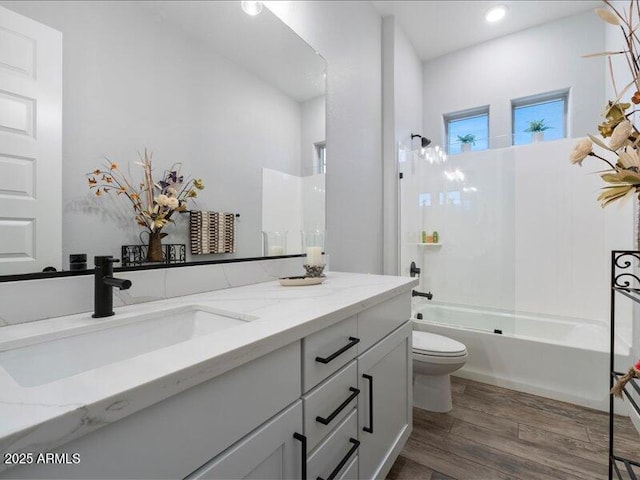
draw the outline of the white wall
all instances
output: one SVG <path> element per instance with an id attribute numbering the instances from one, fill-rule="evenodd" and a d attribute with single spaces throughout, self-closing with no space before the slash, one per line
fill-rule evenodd
<path id="1" fill-rule="evenodd" d="M 191 38 L 161 18 L 150 18 L 142 4 L 132 6 L 123 2 L 96 2 L 89 5 L 72 2 L 6 2 L 1 4 L 61 31 L 64 39 L 63 192 L 63 228 L 64 258 L 70 253 L 111 254 L 120 257 L 120 244 L 138 243 L 139 229 L 132 220 L 131 207 L 121 200 L 95 199 L 88 194 L 85 175 L 103 163 L 105 155 L 125 167 L 131 161 L 131 170 L 137 174 L 137 152 L 145 147 L 153 150 L 155 171 L 159 173 L 175 162 L 183 162 L 183 173 L 202 178 L 206 186 L 197 202 L 200 209 L 241 213 L 236 232 L 237 253 L 230 256 L 197 256 L 198 259 L 259 256 L 261 252 L 261 187 L 263 166 L 299 175 L 300 137 L 300 108 L 299 104 Z M 170 235 L 164 241 L 187 243 L 188 218 L 184 217 L 164 230 Z"/>
<path id="2" fill-rule="evenodd" d="M 382 244 L 383 226 L 382 222 L 381 97 L 381 18 L 369 2 L 347 1 L 301 1 L 264 2 L 273 11 L 300 36 L 316 48 L 327 61 L 327 239 L 333 270 L 373 273 L 382 273 Z"/>
<path id="3" fill-rule="evenodd" d="M 301 150 L 300 154 L 301 170 L 301 175 L 305 176 L 319 173 L 318 166 L 316 149 L 315 144 L 326 141 L 326 118 L 325 95 L 305 101 L 301 105 L 301 123 L 300 144 Z"/>
<path id="4" fill-rule="evenodd" d="M 384 274 L 395 274 L 400 273 L 398 233 L 400 228 L 398 216 L 398 147 L 409 150 L 420 145 L 420 138 L 411 140 L 411 133 L 422 134 L 422 64 L 410 41 L 393 16 L 383 18 L 383 130 L 384 214 Z"/>
<path id="5" fill-rule="evenodd" d="M 456 155 L 440 166 L 410 160 L 401 165 L 407 181 L 403 185 L 403 210 L 408 214 L 403 219 L 403 239 L 410 254 L 405 263 L 415 260 L 422 269 L 421 288 L 433 291 L 435 301 L 608 322 L 609 317 L 609 262 L 611 249 L 630 249 L 633 235 L 632 204 L 609 206 L 603 210 L 595 200 L 603 182 L 595 173 L 601 166 L 587 163 L 581 170 L 567 160 L 576 140 L 565 140 Z M 442 247 L 416 247 L 417 231 L 438 230 Z M 439 205 L 438 194 L 449 191 L 460 192 L 460 204 Z M 464 172 L 465 180 L 461 183 L 447 181 L 442 173 L 456 169 Z M 419 193 L 431 193 L 432 206 L 418 207 Z M 621 308 L 620 327 L 629 330 L 630 319 Z"/>
<path id="6" fill-rule="evenodd" d="M 593 12 L 589 11 L 578 15 L 562 19 L 493 40 L 440 57 L 424 64 L 424 121 L 423 128 L 426 135 L 435 137 L 444 145 L 443 114 L 454 112 L 490 104 L 490 121 L 489 132 L 492 148 L 511 145 L 511 99 L 567 88 L 571 87 L 569 109 L 569 136 L 580 137 L 593 131 L 603 107 L 601 92 L 605 89 L 604 58 L 583 59 L 581 55 L 600 52 L 605 50 L 604 24 Z"/>

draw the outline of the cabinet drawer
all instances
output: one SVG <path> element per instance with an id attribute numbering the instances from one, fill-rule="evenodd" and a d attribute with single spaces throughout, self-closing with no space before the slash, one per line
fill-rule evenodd
<path id="1" fill-rule="evenodd" d="M 342 422 L 321 444 L 309 458 L 307 464 L 308 473 L 307 478 L 312 479 L 320 478 L 326 480 L 339 465 L 343 463 L 335 478 L 338 478 L 350 467 L 352 460 L 358 456 L 357 410 L 353 410 Z"/>
<path id="2" fill-rule="evenodd" d="M 358 460 L 359 462 L 358 456 L 355 456 L 342 475 L 338 477 L 338 480 L 359 480 L 358 471 Z"/>
<path id="3" fill-rule="evenodd" d="M 304 432 L 307 437 L 309 453 L 313 450 L 328 433 L 342 421 L 357 405 L 358 392 L 357 365 L 355 361 L 351 361 L 348 365 L 310 392 L 302 397 L 304 402 Z"/>
<path id="4" fill-rule="evenodd" d="M 358 314 L 358 335 L 361 340 L 359 347 L 359 353 L 364 352 L 387 335 L 405 322 L 411 318 L 411 300 L 410 293 L 407 292 L 392 298 L 380 304 L 366 310 Z"/>
<path id="5" fill-rule="evenodd" d="M 357 322 L 357 317 L 353 316 L 343 321 L 309 336 L 303 339 L 303 391 L 306 392 L 353 359 L 358 355 Z"/>

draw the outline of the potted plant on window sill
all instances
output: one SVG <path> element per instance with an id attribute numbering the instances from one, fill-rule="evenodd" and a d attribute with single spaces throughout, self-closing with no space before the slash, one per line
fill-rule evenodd
<path id="1" fill-rule="evenodd" d="M 463 152 L 467 152 L 471 150 L 472 144 L 474 147 L 476 138 L 474 134 L 467 134 L 463 136 L 459 135 L 456 135 L 461 144 L 461 151 Z"/>
<path id="2" fill-rule="evenodd" d="M 539 142 L 544 141 L 544 131 L 553 128 L 545 124 L 545 119 L 539 120 L 533 120 L 529 122 L 529 127 L 523 131 L 532 134 L 532 143 L 536 143 Z"/>

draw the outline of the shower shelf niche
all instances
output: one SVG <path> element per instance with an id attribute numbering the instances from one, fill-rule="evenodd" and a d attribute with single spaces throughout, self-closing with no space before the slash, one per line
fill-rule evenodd
<path id="1" fill-rule="evenodd" d="M 633 268 L 633 260 L 640 261 L 640 251 L 612 251 L 611 264 L 611 310 L 610 355 L 610 388 L 624 373 L 616 371 L 614 362 L 615 342 L 616 297 L 620 294 L 640 304 L 640 288 L 631 286 L 633 281 L 640 286 L 640 278 L 634 274 L 624 270 Z M 620 470 L 619 464 L 623 465 L 629 477 L 633 480 L 639 479 L 633 467 L 640 467 L 640 462 L 628 459 L 615 454 L 614 443 L 614 400 L 611 394 L 609 409 L 609 480 L 614 479 L 613 472 L 619 480 L 624 478 Z M 640 416 L 640 407 L 632 396 L 632 392 L 640 397 L 640 382 L 634 378 L 623 387 L 623 393 L 633 410 Z"/>
<path id="2" fill-rule="evenodd" d="M 442 243 L 417 243 L 418 246 L 437 247 L 442 246 Z"/>

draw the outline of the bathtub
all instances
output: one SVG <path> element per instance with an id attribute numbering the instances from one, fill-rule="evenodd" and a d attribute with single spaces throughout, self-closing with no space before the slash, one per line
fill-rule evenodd
<path id="1" fill-rule="evenodd" d="M 608 411 L 609 401 L 609 329 L 607 324 L 588 320 L 548 317 L 433 303 L 416 302 L 412 313 L 414 329 L 443 335 L 459 341 L 466 345 L 469 357 L 465 367 L 454 374 L 457 376 L 601 410 Z M 630 346 L 620 338 L 616 338 L 616 367 L 625 369 L 633 363 L 630 357 Z M 417 319 L 418 313 L 422 314 L 423 319 Z"/>

